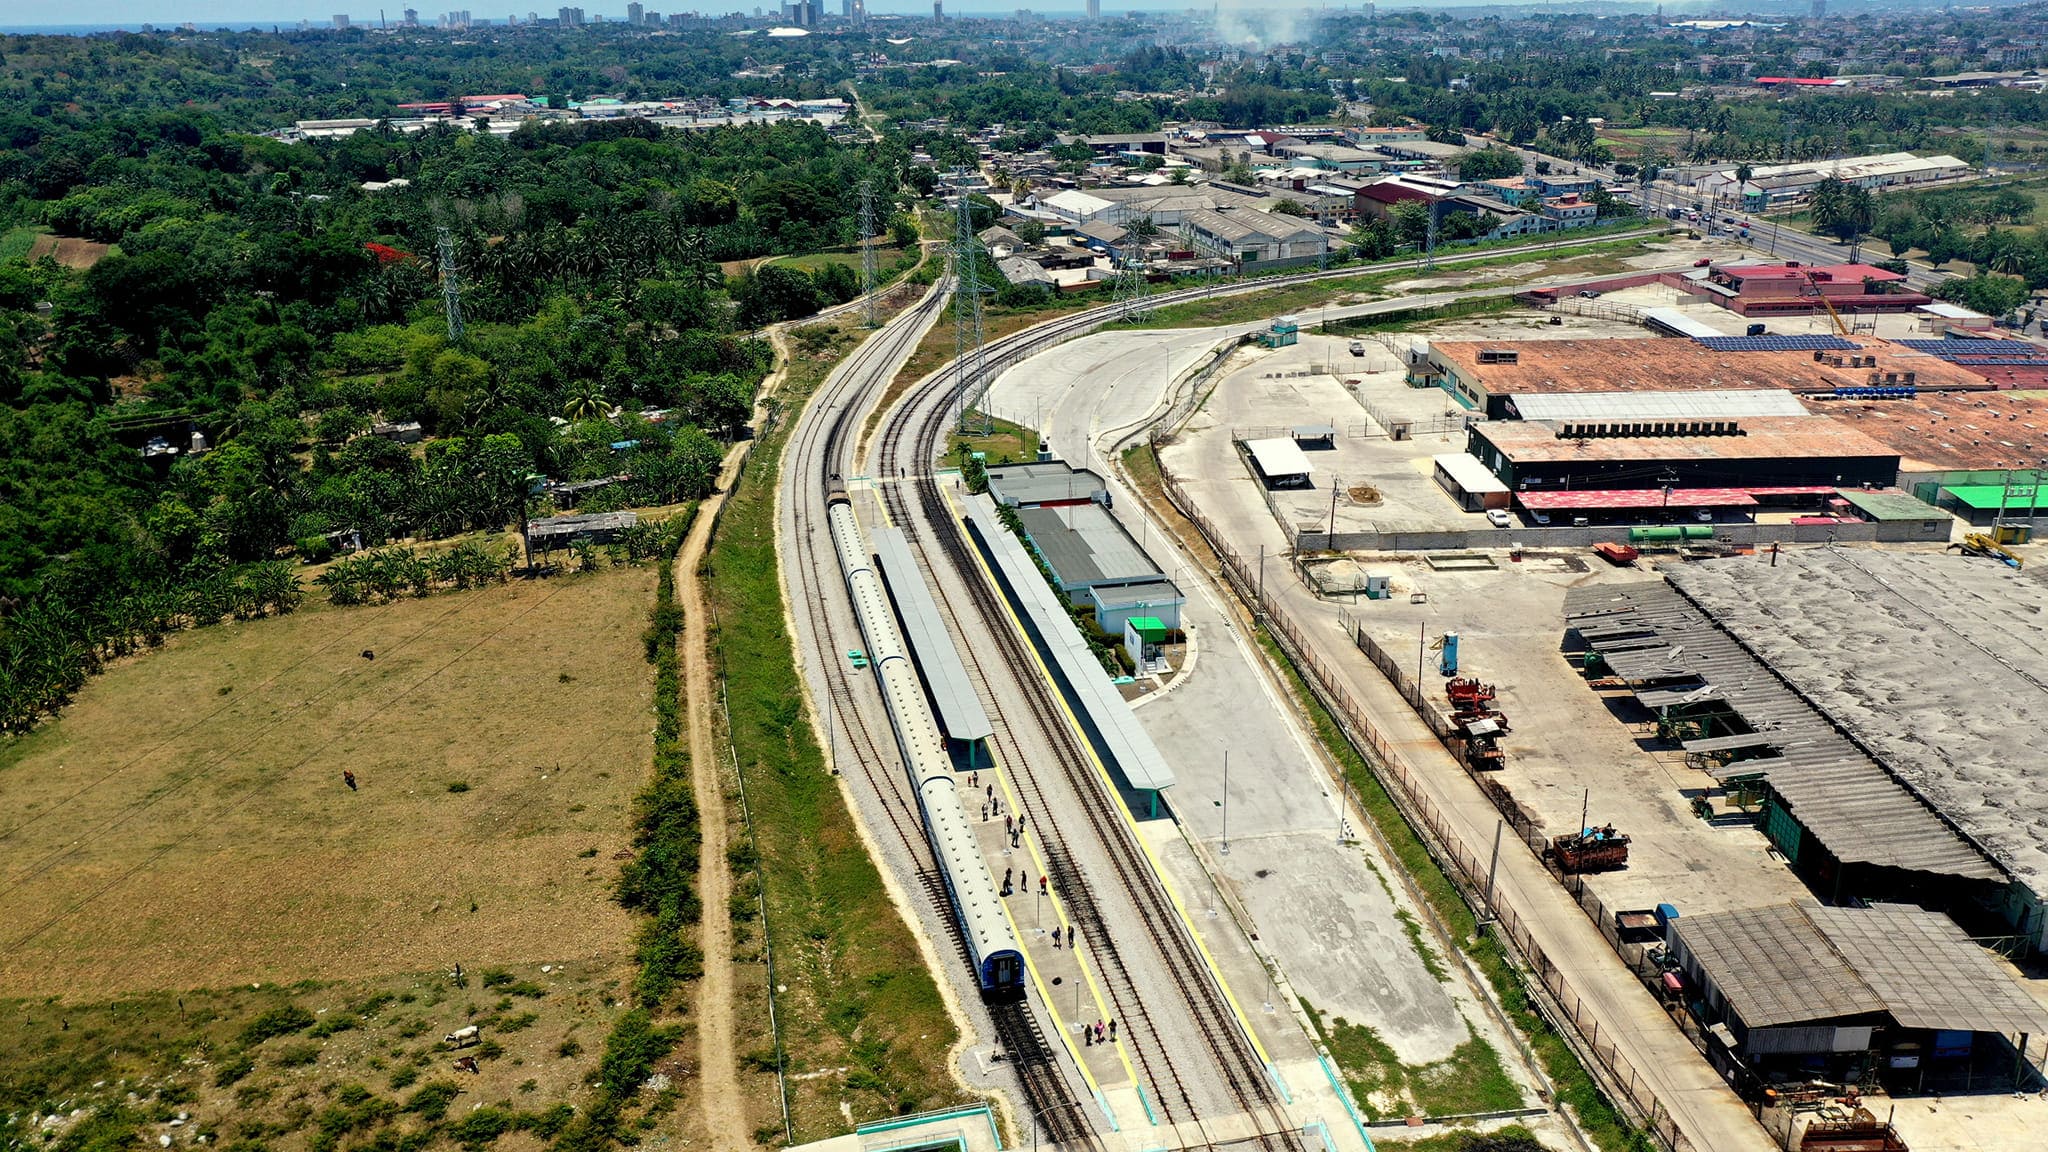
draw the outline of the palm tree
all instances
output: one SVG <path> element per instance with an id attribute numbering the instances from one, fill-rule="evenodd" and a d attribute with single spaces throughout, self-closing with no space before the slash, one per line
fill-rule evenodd
<path id="1" fill-rule="evenodd" d="M 574 421 L 596 418 L 608 410 L 608 403 L 601 386 L 594 380 L 583 380 L 573 385 L 563 407 L 564 418 Z"/>

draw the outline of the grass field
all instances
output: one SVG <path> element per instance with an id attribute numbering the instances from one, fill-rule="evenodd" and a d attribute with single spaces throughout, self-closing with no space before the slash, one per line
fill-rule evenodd
<path id="1" fill-rule="evenodd" d="M 46 225 L 22 225 L 0 232 L 0 263 L 25 261 L 40 237 L 49 231 Z"/>
<path id="2" fill-rule="evenodd" d="M 969 413 L 968 423 L 977 427 L 982 419 L 987 419 L 989 430 L 986 434 L 963 434 L 956 431 L 949 434 L 948 459 L 964 462 L 967 453 L 980 452 L 985 454 L 987 463 L 991 465 L 1033 460 L 1038 450 L 1039 438 L 1037 431 L 999 418 L 983 417 L 979 412 Z"/>
<path id="3" fill-rule="evenodd" d="M 5 923 L 0 995 L 102 999 L 153 989 L 356 978 L 367 973 L 605 955 L 618 948 L 629 921 L 605 896 L 615 870 L 608 857 L 626 844 L 629 800 L 645 769 L 649 685 L 637 641 L 654 585 L 651 570 L 634 569 L 408 600 L 377 609 L 308 608 L 290 617 L 193 631 L 92 681 L 60 719 L 0 752 L 0 923 Z M 355 772 L 360 790 L 345 787 L 342 770 Z"/>
<path id="4" fill-rule="evenodd" d="M 826 266 L 836 264 L 848 267 L 857 272 L 861 266 L 861 254 L 856 250 L 815 253 L 783 258 L 775 263 L 812 273 Z M 885 246 L 875 248 L 875 258 L 878 275 L 886 279 L 893 270 L 904 264 L 905 249 Z"/>
<path id="5" fill-rule="evenodd" d="M 650 678 L 640 649 L 655 573 L 645 565 L 346 610 L 312 605 L 293 615 L 187 633 L 94 679 L 59 718 L 0 752 L 0 916 L 7 946 L 0 975 L 0 1114 L 0 1147 L 23 1135 L 31 1113 L 86 1109 L 71 1137 L 108 1149 L 155 1136 L 178 1110 L 192 1114 L 187 1131 L 287 1150 L 328 1147 L 349 1132 L 480 1136 L 496 1126 L 546 1136 L 582 1092 L 633 985 L 631 919 L 611 901 L 617 854 L 629 846 L 631 798 L 647 772 Z M 455 1072 L 440 1037 L 470 1023 L 483 1028 L 478 1075 Z"/>
<path id="6" fill-rule="evenodd" d="M 728 694 L 735 756 L 744 779 L 750 820 L 747 865 L 759 856 L 778 992 L 775 999 L 789 1074 L 789 1101 L 796 1143 L 845 1132 L 854 1123 L 961 1102 L 948 1062 L 957 1033 L 908 926 L 897 912 L 856 830 L 836 783 L 823 766 L 819 741 L 805 714 L 783 611 L 774 515 L 776 472 L 791 419 L 757 443 L 746 478 L 726 503 L 708 563 L 718 622 L 717 642 Z M 776 1143 L 783 1134 L 773 1091 L 775 1055 L 766 1025 L 766 987 L 743 988 L 738 1012 L 744 1072 L 754 1110 L 755 1140 Z M 851 342 L 843 339 L 793 363 L 780 393 L 788 412 L 800 407 Z"/>

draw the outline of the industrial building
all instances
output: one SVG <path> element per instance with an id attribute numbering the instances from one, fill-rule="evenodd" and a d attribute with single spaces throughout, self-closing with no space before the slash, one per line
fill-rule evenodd
<path id="1" fill-rule="evenodd" d="M 1780 676 L 1781 668 L 1720 627 L 1703 607 L 1667 582 L 1579 587 L 1565 597 L 1565 625 L 1585 667 L 1618 678 L 1655 723 L 1658 737 L 1679 744 L 1688 759 L 1756 811 L 1759 828 L 1809 886 L 1828 898 L 1922 902 L 1988 918 L 2005 900 L 2011 876 Z M 1775 573 L 1793 574 L 1799 554 L 1785 553 L 1774 568 L 1759 560 L 1722 561 L 1714 580 L 1770 580 Z M 1678 582 L 1693 576 L 1702 565 L 1689 565 L 1672 575 Z"/>
<path id="2" fill-rule="evenodd" d="M 1868 312 L 1910 312 L 1932 303 L 1932 298 L 1909 288 L 1904 274 L 1864 264 L 1810 265 L 1792 263 L 1715 266 L 1703 276 L 1680 276 L 1679 287 L 1742 315 L 1759 317 L 1809 315 L 1831 308 L 1841 313 Z"/>
<path id="3" fill-rule="evenodd" d="M 2048 625 L 2039 621 L 2040 580 L 1993 561 L 1950 554 L 1827 550 L 1787 552 L 1772 565 L 1753 558 L 1688 565 L 1670 575 L 1679 592 L 1713 620 L 1716 633 L 1740 645 L 1827 722 L 1826 733 L 1884 768 L 1891 792 L 1908 791 L 2003 877 L 1988 890 L 1960 875 L 1920 896 L 1971 920 L 1975 935 L 2014 932 L 2038 948 L 2048 948 L 2048 804 L 2048 763 L 2026 718 L 2048 695 Z M 1885 815 L 1897 805 L 1865 787 L 1819 806 L 1792 800 L 1788 816 L 1810 829 L 1837 819 L 1853 820 L 1857 836 L 1905 844 L 1904 828 Z M 1769 736 L 1795 761 L 1809 754 L 1801 736 L 1780 727 Z M 1752 760 L 1775 792 L 1791 778 L 1770 761 Z M 1882 898 L 1886 893 L 1851 875 L 1842 890 Z M 1708 674 L 1725 692 L 1745 675 Z M 1770 714 L 1750 717 L 1750 727 L 1764 733 Z"/>
<path id="4" fill-rule="evenodd" d="M 1468 450 L 1510 488 L 1519 491 L 1743 487 L 1750 488 L 1892 486 L 1900 470 L 1897 453 L 1841 422 L 1817 416 L 1678 421 L 1484 421 L 1468 427 Z"/>
<path id="5" fill-rule="evenodd" d="M 1898 1092 L 2032 1087 L 2048 1037 L 2048 1012 L 1999 963 L 1946 916 L 1911 906 L 1831 907 L 1806 901 L 1671 919 L 1666 943 L 1688 982 L 1688 1000 L 1708 1030 L 1710 1058 L 1741 1085 L 1787 1079 L 1856 1084 L 1871 1078 Z"/>
<path id="6" fill-rule="evenodd" d="M 1494 419 L 1527 417 L 1521 406 L 1526 397 L 1566 394 L 1714 393 L 1729 390 L 1773 389 L 1808 395 L 1828 395 L 1870 387 L 1912 388 L 1917 391 L 1989 389 L 1993 386 L 1979 374 L 1916 348 L 1873 338 L 1844 339 L 1831 337 L 1767 337 L 1525 340 L 1517 341 L 1434 340 L 1409 364 L 1409 383 L 1442 387 L 1461 403 Z"/>

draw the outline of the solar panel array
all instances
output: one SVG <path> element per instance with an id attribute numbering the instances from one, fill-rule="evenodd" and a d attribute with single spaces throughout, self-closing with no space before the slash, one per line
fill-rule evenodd
<path id="1" fill-rule="evenodd" d="M 1940 339 L 1905 339 L 1896 342 L 1912 349 L 1946 358 L 1953 354 L 1981 354 L 2003 352 L 2007 354 L 2016 354 L 2028 350 L 2029 346 L 2010 340 L 1976 337 L 1951 337 Z"/>
<path id="2" fill-rule="evenodd" d="M 1711 350 L 1726 352 L 1828 351 L 1860 350 L 1863 345 L 1835 335 L 1787 334 L 1767 335 L 1758 336 L 1725 336 L 1696 338 L 1697 343 Z"/>

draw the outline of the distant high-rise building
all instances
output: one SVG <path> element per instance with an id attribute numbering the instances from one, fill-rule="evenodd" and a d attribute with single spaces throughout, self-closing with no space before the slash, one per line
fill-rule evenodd
<path id="1" fill-rule="evenodd" d="M 332 16 L 332 24 L 334 29 L 341 30 L 347 30 L 350 26 L 350 17 L 346 15 L 339 14 Z"/>
<path id="2" fill-rule="evenodd" d="M 1817 21 L 1824 18 L 1826 6 L 1826 0 L 1811 0 L 1810 11 L 1810 18 Z"/>
<path id="3" fill-rule="evenodd" d="M 933 7 L 933 20 L 942 22 L 944 20 L 943 5 L 943 0 L 934 0 Z"/>
<path id="4" fill-rule="evenodd" d="M 627 4 L 627 23 L 633 26 L 641 26 L 644 22 L 645 11 L 643 5 L 638 2 Z"/>
<path id="5" fill-rule="evenodd" d="M 661 12 L 649 10 L 645 14 L 643 26 L 654 28 L 658 28 L 662 26 L 663 20 Z"/>
<path id="6" fill-rule="evenodd" d="M 408 28 L 417 28 L 419 23 L 417 10 L 409 8 L 403 9 L 402 20 L 402 26 Z"/>
<path id="7" fill-rule="evenodd" d="M 565 28 L 581 27 L 584 23 L 584 13 L 580 7 L 565 7 L 558 9 L 558 26 Z"/>
<path id="8" fill-rule="evenodd" d="M 1086 14 L 1089 19 L 1099 19 L 1100 15 L 1100 0 L 1087 0 L 1086 7 Z"/>
<path id="9" fill-rule="evenodd" d="M 841 0 L 841 14 L 843 19 L 851 20 L 853 17 L 853 0 Z"/>

